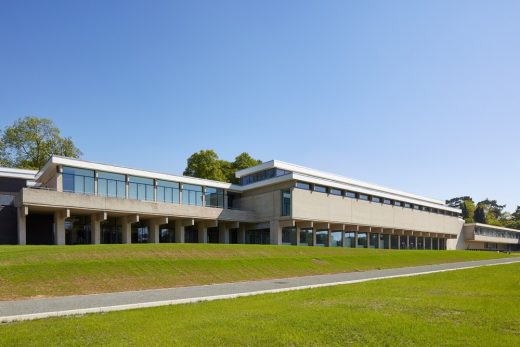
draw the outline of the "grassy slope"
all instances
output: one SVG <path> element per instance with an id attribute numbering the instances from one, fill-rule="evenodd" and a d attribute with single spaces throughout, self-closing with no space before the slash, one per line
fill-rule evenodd
<path id="1" fill-rule="evenodd" d="M 490 252 L 434 251 L 408 251 L 281 246 L 178 244 L 137 245 L 61 246 L 0 246 L 0 300 L 5 300 L 41 296 L 55 296 L 180 286 L 296 276 L 364 270 L 483 259 L 507 256 Z"/>
<path id="2" fill-rule="evenodd" d="M 403 345 L 434 346 L 520 346 L 520 264 L 511 264 L 427 275 L 416 277 L 383 280 L 349 285 L 193 304 L 99 314 L 70 318 L 59 318 L 9 324 L 0 327 L 0 345 L 8 346 L 53 345 L 99 345 L 138 346 L 142 345 L 229 346 L 241 345 L 258 346 L 319 346 L 372 345 L 376 346 Z"/>

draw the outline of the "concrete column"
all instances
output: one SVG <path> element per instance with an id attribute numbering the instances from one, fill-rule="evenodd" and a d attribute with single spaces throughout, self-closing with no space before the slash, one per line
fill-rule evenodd
<path id="1" fill-rule="evenodd" d="M 95 171 L 94 174 L 94 195 L 98 195 L 98 171 Z"/>
<path id="2" fill-rule="evenodd" d="M 160 224 L 156 221 L 151 220 L 149 224 L 149 233 L 150 231 L 149 243 L 159 243 Z"/>
<path id="3" fill-rule="evenodd" d="M 54 212 L 54 243 L 57 245 L 65 245 L 65 219 L 70 217 L 70 210 L 66 209 L 68 210 L 62 210 Z"/>
<path id="4" fill-rule="evenodd" d="M 296 236 L 295 245 L 298 246 L 300 245 L 300 238 L 301 228 L 298 226 L 296 226 Z"/>
<path id="5" fill-rule="evenodd" d="M 274 245 L 278 245 L 282 244 L 282 229 L 278 220 L 271 220 L 270 223 L 270 244 Z"/>
<path id="6" fill-rule="evenodd" d="M 316 232 L 317 230 L 314 226 L 312 229 L 312 239 L 311 243 L 312 242 L 311 246 L 316 246 Z"/>
<path id="7" fill-rule="evenodd" d="M 134 215 L 130 216 L 127 216 L 122 218 L 122 243 L 125 244 L 130 244 L 131 242 L 131 227 L 132 223 L 136 223 L 139 222 L 139 215 Z"/>
<path id="8" fill-rule="evenodd" d="M 207 227 L 206 223 L 202 222 L 203 223 L 198 223 L 197 227 L 198 233 L 198 243 L 207 243 Z"/>
<path id="9" fill-rule="evenodd" d="M 224 190 L 224 204 L 223 208 L 226 209 L 228 209 L 228 193 L 227 195 L 228 191 L 226 190 Z"/>
<path id="10" fill-rule="evenodd" d="M 357 248 L 358 242 L 358 232 L 355 232 L 354 243 L 354 247 L 352 248 Z"/>
<path id="11" fill-rule="evenodd" d="M 397 235 L 398 239 L 398 250 L 402 249 L 401 248 L 401 236 L 399 235 Z"/>
<path id="12" fill-rule="evenodd" d="M 160 241 L 160 225 L 167 224 L 169 223 L 168 217 L 161 217 L 159 218 L 155 218 L 150 220 L 149 223 L 149 230 L 150 234 L 149 243 L 159 243 Z"/>
<path id="13" fill-rule="evenodd" d="M 328 229 L 327 238 L 327 242 L 325 246 L 328 247 L 330 247 L 332 242 L 332 233 L 331 229 Z"/>
<path id="14" fill-rule="evenodd" d="M 433 236 L 432 238 L 430 233 L 430 250 L 433 250 Z"/>
<path id="15" fill-rule="evenodd" d="M 225 244 L 229 244 L 229 227 L 226 222 L 222 222 L 220 223 L 219 224 L 219 243 Z"/>
<path id="16" fill-rule="evenodd" d="M 185 225 L 184 225 L 182 220 L 176 220 L 175 223 L 175 242 L 178 243 L 184 243 L 185 241 Z"/>
<path id="17" fill-rule="evenodd" d="M 346 232 L 343 230 L 341 235 L 342 247 L 345 247 L 346 243 Z"/>
<path id="18" fill-rule="evenodd" d="M 100 236 L 101 230 L 100 223 L 105 220 L 107 219 L 107 212 L 91 215 L 91 243 L 94 244 L 100 244 Z"/>
<path id="19" fill-rule="evenodd" d="M 56 191 L 61 192 L 63 191 L 63 167 L 61 166 L 59 166 L 56 175 Z"/>
<path id="20" fill-rule="evenodd" d="M 238 241 L 237 239 L 238 244 L 245 244 L 245 236 L 246 226 L 242 224 L 239 226 L 238 235 Z"/>
<path id="21" fill-rule="evenodd" d="M 17 209 L 17 225 L 18 229 L 17 231 L 18 239 L 17 241 L 19 245 L 26 245 L 26 217 L 28 214 L 28 207 L 26 206 L 22 206 L 18 208 Z"/>

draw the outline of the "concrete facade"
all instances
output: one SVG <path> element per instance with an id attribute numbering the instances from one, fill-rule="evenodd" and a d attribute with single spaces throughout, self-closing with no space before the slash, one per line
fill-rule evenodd
<path id="1" fill-rule="evenodd" d="M 516 246 L 509 236 L 502 240 L 496 235 L 480 233 L 484 226 L 465 226 L 458 209 L 446 206 L 444 202 L 278 161 L 271 161 L 235 173 L 241 184 L 232 184 L 189 177 L 165 174 L 53 156 L 40 172 L 23 172 L 23 182 L 10 183 L 5 180 L 21 174 L 4 169 L 8 177 L 2 181 L 0 168 L 0 183 L 12 187 L 10 205 L 16 229 L 0 233 L 9 233 L 18 244 L 35 243 L 65 244 L 86 243 L 178 242 L 221 243 L 260 243 L 333 247 L 354 247 L 402 249 L 487 249 L 488 242 Z M 49 230 L 44 236 L 38 230 Z"/>

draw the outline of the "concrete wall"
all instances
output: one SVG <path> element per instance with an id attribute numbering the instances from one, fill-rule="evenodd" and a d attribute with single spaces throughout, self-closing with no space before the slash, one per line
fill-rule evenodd
<path id="1" fill-rule="evenodd" d="M 47 190 L 24 188 L 16 202 L 16 206 L 28 206 L 58 208 L 64 208 L 72 210 L 97 212 L 96 211 L 130 214 L 137 214 L 153 216 L 167 216 L 183 218 L 208 219 L 228 221 L 253 222 L 256 220 L 255 213 L 251 211 L 243 211 L 187 205 L 143 201 L 105 197 L 64 192 L 59 192 Z"/>
<path id="2" fill-rule="evenodd" d="M 323 221 L 334 223 L 357 224 L 399 229 L 450 234 L 455 235 L 459 234 L 464 222 L 456 217 L 443 215 L 401 207 L 343 197 L 299 189 L 294 189 L 292 195 L 292 219 Z"/>
<path id="3" fill-rule="evenodd" d="M 244 192 L 239 201 L 240 208 L 246 210 L 252 210 L 256 212 L 257 221 L 268 221 L 279 218 L 281 214 L 281 190 L 290 188 L 293 183 L 285 183 L 266 187 Z"/>

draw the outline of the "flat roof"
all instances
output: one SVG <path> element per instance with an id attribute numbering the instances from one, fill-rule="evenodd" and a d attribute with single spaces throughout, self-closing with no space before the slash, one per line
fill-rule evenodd
<path id="1" fill-rule="evenodd" d="M 463 225 L 475 228 L 473 227 L 481 227 L 490 229 L 494 229 L 506 231 L 510 231 L 520 233 L 520 230 L 516 229 L 509 228 L 498 226 L 480 223 L 467 223 Z"/>
<path id="2" fill-rule="evenodd" d="M 16 168 L 0 167 L 0 177 L 18 178 L 19 179 L 34 180 L 36 175 L 38 172 L 37 170 L 19 169 Z"/>
<path id="3" fill-rule="evenodd" d="M 55 168 L 59 165 L 94 170 L 137 176 L 148 178 L 152 178 L 189 184 L 200 185 L 226 189 L 240 192 L 242 187 L 231 183 L 217 181 L 197 178 L 186 176 L 161 173 L 145 170 L 137 169 L 114 165 L 69 158 L 58 156 L 53 156 L 38 173 L 36 177 L 37 181 L 45 181 L 49 178 L 48 176 L 55 172 Z"/>
<path id="4" fill-rule="evenodd" d="M 312 183 L 335 187 L 342 189 L 351 189 L 361 193 L 373 194 L 380 196 L 428 206 L 437 208 L 441 207 L 446 210 L 461 213 L 460 209 L 454 208 L 447 206 L 443 200 L 434 199 L 370 183 L 327 172 L 313 169 L 277 160 L 272 160 L 253 167 L 247 168 L 236 172 L 236 177 L 239 178 L 257 172 L 273 168 L 278 168 L 297 174 L 292 177 Z M 264 181 L 254 183 L 255 187 L 263 186 Z"/>

